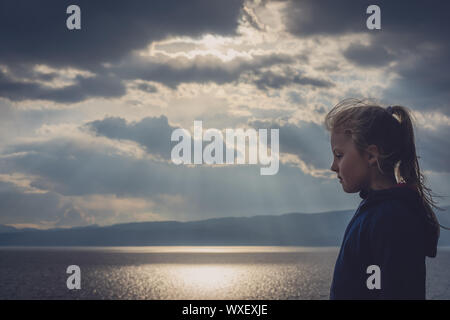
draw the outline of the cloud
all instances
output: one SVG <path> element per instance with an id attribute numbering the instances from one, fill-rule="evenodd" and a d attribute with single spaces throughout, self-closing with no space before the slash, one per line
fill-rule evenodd
<path id="1" fill-rule="evenodd" d="M 418 110 L 434 110 L 450 115 L 449 97 L 450 76 L 446 70 L 450 69 L 450 44 L 447 39 L 450 31 L 450 21 L 446 16 L 450 9 L 450 3 L 443 1 L 430 2 L 425 4 L 419 1 L 391 1 L 383 0 L 376 3 L 381 9 L 381 30 L 369 31 L 366 27 L 366 8 L 371 3 L 365 2 L 324 0 L 320 1 L 304 0 L 306 1 L 288 1 L 284 11 L 287 29 L 290 33 L 300 38 L 310 38 L 320 36 L 331 36 L 335 37 L 355 34 L 368 39 L 368 44 L 351 43 L 342 53 L 351 62 L 361 67 L 370 67 L 383 66 L 390 62 L 394 63 L 386 72 L 396 75 L 396 78 L 383 93 L 383 98 L 391 103 L 407 104 Z"/>
<path id="2" fill-rule="evenodd" d="M 366 26 L 365 21 L 366 17 L 365 13 L 368 5 L 362 2 L 357 2 L 349 0 L 338 1 L 328 0 L 315 1 L 313 0 L 306 0 L 302 1 L 289 1 L 283 11 L 283 13 L 286 18 L 286 27 L 289 32 L 300 37 L 305 37 L 317 35 L 337 35 L 352 32 L 356 30 L 365 31 Z"/>
<path id="3" fill-rule="evenodd" d="M 300 121 L 297 125 L 288 123 L 279 123 L 272 121 L 253 121 L 249 123 L 256 128 L 274 128 L 279 129 L 280 147 L 280 153 L 286 153 L 297 156 L 308 166 L 321 170 L 328 170 L 331 166 L 333 160 L 330 147 L 329 135 L 323 127 L 311 122 Z M 446 125 L 440 125 L 433 128 L 416 127 L 416 147 L 420 165 L 422 170 L 426 170 L 444 173 L 450 173 L 450 166 L 447 160 L 450 158 L 450 146 L 446 137 L 450 136 L 450 126 Z"/>
<path id="4" fill-rule="evenodd" d="M 61 88 L 54 88 L 43 85 L 38 82 L 30 82 L 16 81 L 9 78 L 0 72 L 0 95 L 12 101 L 35 100 L 49 100 L 61 103 L 76 103 L 92 97 L 120 97 L 126 93 L 125 87 L 118 78 L 107 76 L 101 76 L 89 77 L 77 76 L 75 79 L 75 84 L 66 86 Z"/>
<path id="5" fill-rule="evenodd" d="M 95 218 L 89 216 L 81 208 L 77 207 L 72 204 L 67 204 L 61 208 L 62 214 L 58 216 L 58 219 L 54 222 L 55 227 L 74 226 L 80 226 L 92 224 L 95 222 Z"/>
<path id="6" fill-rule="evenodd" d="M 444 71 L 450 69 L 450 49 L 439 49 L 439 52 L 435 53 L 426 54 L 412 58 L 406 59 L 398 63 L 398 65 L 394 70 L 399 74 L 400 78 L 394 81 L 383 93 L 387 101 L 398 101 L 417 110 L 424 111 L 436 111 L 444 114 L 450 117 L 450 93 L 448 89 L 450 86 L 450 76 L 448 72 Z"/>
<path id="7" fill-rule="evenodd" d="M 121 79 L 134 80 L 138 79 L 142 80 L 159 82 L 175 90 L 180 83 L 204 83 L 213 82 L 217 84 L 229 83 L 238 80 L 244 74 L 249 73 L 252 80 L 252 73 L 260 69 L 267 68 L 275 65 L 290 64 L 295 62 L 300 58 L 291 56 L 284 54 L 256 54 L 246 58 L 240 57 L 236 57 L 229 61 L 224 62 L 221 58 L 212 54 L 198 55 L 192 58 L 181 56 L 171 58 L 161 55 L 154 57 L 146 57 L 134 56 L 111 68 L 111 71 L 118 75 Z"/>
<path id="8" fill-rule="evenodd" d="M 298 125 L 286 123 L 284 125 L 269 121 L 254 121 L 249 124 L 257 128 L 264 128 L 279 129 L 280 149 L 280 153 L 286 153 L 298 156 L 303 161 L 307 164 L 318 169 L 330 169 L 332 158 L 330 148 L 329 137 L 324 128 L 312 122 L 300 121 Z"/>
<path id="9" fill-rule="evenodd" d="M 85 128 L 99 136 L 103 136 L 110 139 L 121 140 L 127 140 L 136 142 L 144 148 L 148 154 L 155 155 L 161 159 L 171 161 L 171 153 L 173 148 L 180 141 L 171 141 L 172 132 L 180 127 L 171 126 L 168 122 L 168 118 L 163 115 L 159 117 L 147 117 L 137 121 L 128 123 L 125 119 L 117 117 L 111 117 L 86 123 L 82 128 Z M 239 154 L 241 153 L 231 146 L 228 146 L 225 140 L 219 140 L 223 147 L 222 152 L 224 156 L 229 152 Z M 191 136 L 190 142 L 191 150 L 191 155 L 194 155 L 194 150 L 195 146 L 194 139 L 194 132 L 188 132 Z M 202 140 L 202 151 L 212 141 Z M 217 129 L 214 129 L 220 134 L 225 138 L 225 133 Z M 203 135 L 208 128 L 202 128 Z"/>
<path id="10" fill-rule="evenodd" d="M 0 99 L 0 135 L 3 139 L 0 139 L 0 149 L 9 144 L 13 144 L 18 140 L 25 138 L 36 136 L 37 131 L 41 129 L 43 125 L 56 125 L 69 119 L 73 121 L 81 116 L 78 110 L 74 109 L 51 109 L 39 104 L 32 104 L 37 109 L 29 109 L 16 106 L 11 102 L 5 99 Z"/>
<path id="11" fill-rule="evenodd" d="M 156 87 L 156 86 L 150 84 L 144 83 L 138 83 L 136 87 L 140 90 L 149 93 L 154 93 L 158 91 Z"/>
<path id="12" fill-rule="evenodd" d="M 60 215 L 61 217 L 64 213 L 61 197 L 57 194 L 53 192 L 39 193 L 27 193 L 22 190 L 10 182 L 0 181 L 0 210 L 2 213 L 1 222 L 2 224 L 13 223 L 39 223 L 43 221 L 50 221 L 57 220 Z"/>
<path id="13" fill-rule="evenodd" d="M 175 219 L 188 220 L 222 216 L 248 216 L 256 214 L 290 212 L 297 210 L 314 211 L 313 203 L 306 200 L 319 196 L 319 185 L 313 183 L 315 178 L 304 174 L 297 168 L 280 164 L 279 173 L 269 178 L 260 175 L 260 165 L 209 166 L 201 165 L 191 167 L 162 162 L 158 162 L 145 158 L 141 159 L 119 152 L 112 147 L 60 138 L 52 140 L 11 146 L 6 151 L 14 156 L 0 158 L 0 166 L 7 172 L 17 172 L 34 177 L 30 183 L 31 187 L 67 198 L 114 195 L 121 198 L 131 198 L 144 199 L 157 203 L 152 212 L 160 216 Z M 80 217 L 93 217 L 97 216 L 78 202 L 74 202 L 75 208 L 79 208 Z M 61 210 L 51 216 L 63 218 L 65 210 Z M 335 188 L 331 185 L 320 186 L 321 190 Z M 178 197 L 182 202 L 172 201 Z M 78 214 L 70 215 L 77 218 Z M 42 215 L 37 210 L 36 215 Z"/>
<path id="14" fill-rule="evenodd" d="M 396 57 L 389 53 L 384 47 L 380 46 L 372 46 L 374 45 L 367 46 L 357 43 L 352 43 L 343 53 L 346 58 L 351 61 L 361 66 L 372 67 L 379 67 L 384 66 L 388 64 L 396 58 Z"/>
<path id="15" fill-rule="evenodd" d="M 106 66 L 116 63 L 136 50 L 145 48 L 153 42 L 172 36 L 183 36 L 198 37 L 205 34 L 235 35 L 244 0 L 231 0 L 226 3 L 215 0 L 195 0 L 188 3 L 174 0 L 154 1 L 140 1 L 134 0 L 126 2 L 114 0 L 104 3 L 98 3 L 94 1 L 56 1 L 46 0 L 38 2 L 18 1 L 3 3 L 0 15 L 0 37 L 2 41 L 2 49 L 0 53 L 0 95 L 13 101 L 34 100 L 46 100 L 62 103 L 75 103 L 94 97 L 120 97 L 127 93 L 121 78 L 111 73 Z M 92 72 L 94 77 L 76 76 L 75 84 L 60 88 L 50 87 L 42 82 L 57 79 L 57 72 L 45 73 L 33 71 L 35 65 L 43 65 L 58 69 L 73 68 Z M 81 30 L 71 31 L 66 28 L 65 21 L 67 17 L 66 8 L 74 3 L 81 8 Z M 2 74 L 2 67 L 6 66 L 13 77 Z M 139 89 L 153 92 L 152 87 L 140 85 Z"/>
<path id="16" fill-rule="evenodd" d="M 448 160 L 450 157 L 450 145 L 448 138 L 450 135 L 450 126 L 439 126 L 432 129 L 418 128 L 416 135 L 416 143 L 417 153 L 420 158 L 419 161 L 422 170 L 430 170 L 442 173 L 445 172 L 450 174 L 450 164 Z"/>
<path id="17" fill-rule="evenodd" d="M 0 96 L 7 98 L 12 101 L 35 100 L 48 100 L 60 103 L 75 103 L 91 98 L 98 97 L 111 98 L 120 97 L 126 94 L 126 89 L 124 85 L 125 80 L 141 80 L 158 82 L 175 90 L 181 83 L 210 83 L 223 84 L 240 80 L 241 76 L 245 75 L 245 81 L 253 83 L 259 88 L 264 90 L 268 87 L 275 88 L 291 84 L 309 85 L 319 87 L 330 87 L 332 83 L 295 74 L 284 75 L 276 75 L 271 72 L 260 72 L 259 69 L 266 69 L 276 65 L 291 64 L 304 59 L 283 54 L 260 54 L 247 58 L 237 57 L 229 61 L 225 62 L 215 55 L 207 54 L 189 58 L 183 56 L 172 58 L 160 56 L 154 57 L 148 57 L 132 56 L 113 66 L 107 68 L 108 75 L 104 69 L 101 74 L 90 76 L 76 75 L 73 79 L 74 84 L 67 85 L 62 87 L 51 87 L 39 80 L 40 76 L 21 74 L 28 77 L 21 80 L 15 80 L 0 70 Z M 157 92 L 156 86 L 145 83 L 139 83 L 134 86 L 139 90 L 151 93 Z M 49 73 L 51 79 L 56 77 L 53 73 Z M 13 67 L 9 73 L 13 74 Z"/>
<path id="18" fill-rule="evenodd" d="M 150 194 L 165 193 L 169 191 L 170 180 L 164 178 L 170 168 L 154 164 L 143 159 L 138 159 L 130 154 L 124 154 L 121 150 L 99 143 L 89 145 L 76 139 L 60 138 L 47 141 L 17 144 L 4 149 L 6 154 L 19 154 L 15 157 L 1 159 L 3 167 L 11 170 L 39 176 L 40 178 L 34 180 L 32 186 L 40 189 L 53 191 L 63 195 L 107 194 L 111 193 L 121 196 L 136 194 Z M 163 183 L 146 185 L 145 181 L 154 181 L 154 179 Z"/>
<path id="19" fill-rule="evenodd" d="M 116 117 L 111 117 L 87 123 L 85 126 L 96 134 L 107 137 L 111 139 L 122 139 L 134 141 L 145 147 L 146 151 L 149 153 L 161 156 L 164 159 L 170 159 L 172 147 L 170 138 L 172 133 L 176 128 L 171 126 L 166 116 L 154 117 L 156 118 L 147 117 L 137 122 L 127 123 L 125 119 Z"/>
<path id="20" fill-rule="evenodd" d="M 290 72 L 286 75 L 276 75 L 271 72 L 263 72 L 259 71 L 273 66 L 293 64 L 298 61 L 304 61 L 305 57 L 301 56 L 292 56 L 281 54 L 256 54 L 246 58 L 236 57 L 229 61 L 224 62 L 221 58 L 212 54 L 200 55 L 190 58 L 184 56 L 170 57 L 162 55 L 143 57 L 136 55 L 131 55 L 122 61 L 101 70 L 99 74 L 91 76 L 76 75 L 72 80 L 73 84 L 55 88 L 47 85 L 41 81 L 40 73 L 27 74 L 21 71 L 22 76 L 27 77 L 20 80 L 13 79 L 8 75 L 13 73 L 16 68 L 8 68 L 8 74 L 0 72 L 0 95 L 12 101 L 33 100 L 48 100 L 61 103 L 74 103 L 95 97 L 120 97 L 126 94 L 124 80 L 140 80 L 158 82 L 175 90 L 181 83 L 211 83 L 222 84 L 240 81 L 242 76 L 244 82 L 254 83 L 259 88 L 264 90 L 268 87 L 274 88 L 291 84 L 309 85 L 317 87 L 329 87 L 333 85 L 327 81 L 315 79 Z M 150 93 L 157 92 L 156 86 L 145 83 L 137 83 L 134 88 Z M 51 73 L 47 73 L 51 79 L 58 77 Z"/>
<path id="21" fill-rule="evenodd" d="M 280 74 L 269 71 L 262 72 L 260 71 L 254 71 L 255 79 L 253 80 L 256 85 L 260 90 L 267 91 L 269 88 L 274 89 L 280 89 L 287 86 L 294 85 L 310 86 L 314 88 L 329 88 L 333 86 L 331 82 L 324 80 L 312 78 L 307 76 L 303 76 L 300 72 L 287 72 L 287 74 Z"/>
<path id="22" fill-rule="evenodd" d="M 163 207 L 164 201 L 181 202 L 175 197 L 166 196 L 160 197 L 155 197 L 155 202 L 139 198 L 121 198 L 108 194 L 103 195 L 65 196 L 53 191 L 48 192 L 23 186 L 18 179 L 8 179 L 8 175 L 1 175 L 0 180 L 0 209 L 2 213 L 0 220 L 0 224 L 9 224 L 21 227 L 26 226 L 41 228 L 84 226 L 94 224 L 105 225 L 123 222 L 128 222 L 162 220 L 160 216 L 151 212 L 156 208 Z M 23 175 L 20 179 L 35 179 L 35 177 Z M 15 174 L 9 177 L 16 177 Z"/>
<path id="23" fill-rule="evenodd" d="M 196 37 L 206 33 L 229 35 L 235 34 L 243 2 L 242 0 L 231 0 L 226 2 L 214 0 L 196 0 L 187 2 L 172 0 L 150 1 L 140 1 L 134 0 L 126 2 L 114 0 L 103 3 L 88 0 L 68 1 L 53 1 L 49 0 L 34 2 L 20 0 L 3 3 L 0 15 L 0 33 L 2 41 L 2 49 L 0 53 L 0 64 L 42 64 L 58 67 L 70 67 L 97 71 L 103 63 L 114 62 L 135 50 L 144 48 L 151 42 L 175 35 Z M 67 29 L 65 23 L 67 18 L 66 9 L 70 4 L 77 4 L 81 9 L 81 30 L 71 31 Z"/>

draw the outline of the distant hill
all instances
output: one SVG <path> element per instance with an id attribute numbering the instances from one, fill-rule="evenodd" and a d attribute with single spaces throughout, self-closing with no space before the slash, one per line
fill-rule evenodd
<path id="1" fill-rule="evenodd" d="M 5 233 L 16 232 L 20 230 L 13 227 L 9 226 L 0 225 L 0 233 Z"/>
<path id="2" fill-rule="evenodd" d="M 292 213 L 280 215 L 255 216 L 251 217 L 229 217 L 187 222 L 167 221 L 131 223 L 100 227 L 96 226 L 80 227 L 68 229 L 56 229 L 44 230 L 30 229 L 22 230 L 6 226 L 0 226 L 0 246 L 16 245 L 21 246 L 140 246 L 163 245 L 270 245 L 327 246 L 340 246 L 343 234 L 347 225 L 354 213 L 353 210 L 309 214 L 299 213 Z M 450 245 L 450 231 L 442 230 L 439 245 Z M 450 214 L 448 210 L 438 214 L 441 223 L 450 227 Z"/>

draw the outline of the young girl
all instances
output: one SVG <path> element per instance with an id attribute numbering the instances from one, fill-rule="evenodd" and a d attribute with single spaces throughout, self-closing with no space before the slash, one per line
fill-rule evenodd
<path id="1" fill-rule="evenodd" d="M 431 196 L 431 190 L 424 185 L 424 177 L 420 171 L 416 153 L 411 115 L 407 108 L 400 106 L 384 108 L 354 99 L 347 99 L 335 106 L 325 117 L 325 126 L 331 134 L 331 146 L 334 157 L 331 169 L 336 173 L 344 191 L 348 193 L 358 193 L 362 200 L 356 212 L 347 227 L 336 263 L 330 293 L 330 299 L 425 299 L 425 286 L 426 276 L 425 257 L 435 257 L 439 235 L 439 224 L 431 207 L 437 208 Z"/>

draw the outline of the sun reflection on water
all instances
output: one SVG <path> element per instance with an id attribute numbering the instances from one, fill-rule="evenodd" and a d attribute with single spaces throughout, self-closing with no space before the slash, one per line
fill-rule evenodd
<path id="1" fill-rule="evenodd" d="M 208 291 L 221 290 L 236 285 L 245 273 L 245 269 L 241 266 L 231 265 L 180 265 L 176 266 L 172 266 L 170 271 L 178 283 L 179 282 L 183 287 L 203 291 Z"/>

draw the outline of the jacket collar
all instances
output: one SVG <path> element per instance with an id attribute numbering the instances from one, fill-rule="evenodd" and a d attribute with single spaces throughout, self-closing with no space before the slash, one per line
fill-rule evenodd
<path id="1" fill-rule="evenodd" d="M 421 199 L 418 192 L 414 186 L 403 183 L 399 183 L 392 188 L 375 190 L 373 189 L 364 189 L 359 192 L 359 196 L 363 199 L 361 202 L 360 207 L 369 207 L 378 203 L 385 200 L 396 199 L 401 201 L 405 203 L 409 207 L 415 208 L 422 207 L 421 203 Z"/>
<path id="2" fill-rule="evenodd" d="M 375 197 L 391 195 L 399 193 L 404 193 L 404 190 L 417 192 L 414 186 L 406 184 L 407 183 L 397 183 L 394 187 L 386 189 L 382 189 L 376 190 L 370 188 L 361 190 L 358 195 L 363 199 L 373 198 Z"/>

